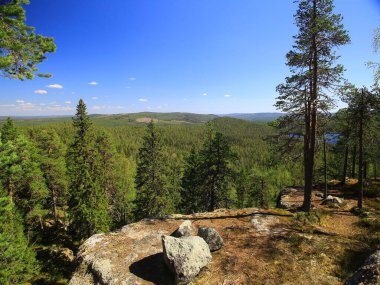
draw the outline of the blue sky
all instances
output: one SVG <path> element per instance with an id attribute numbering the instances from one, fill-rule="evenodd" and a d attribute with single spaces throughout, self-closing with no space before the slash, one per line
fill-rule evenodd
<path id="1" fill-rule="evenodd" d="M 89 113 L 125 113 L 145 111 L 167 112 L 180 111 L 202 113 L 273 112 L 276 95 L 275 87 L 290 73 L 285 64 L 285 55 L 291 48 L 293 41 L 292 36 L 297 33 L 293 18 L 297 6 L 290 0 L 269 0 L 265 1 L 251 0 L 111 0 L 107 1 L 93 0 L 73 1 L 31 0 L 31 4 L 26 7 L 28 24 L 36 27 L 38 33 L 55 37 L 57 52 L 48 56 L 48 60 L 39 66 L 40 71 L 54 74 L 52 78 L 27 81 L 19 81 L 0 78 L 0 115 L 60 115 L 73 114 L 79 98 L 83 98 L 87 104 Z M 372 41 L 374 29 L 380 26 L 380 0 L 335 0 L 336 11 L 343 15 L 345 28 L 349 31 L 352 41 L 350 45 L 341 48 L 338 52 L 342 57 L 340 61 L 346 68 L 345 77 L 359 86 L 372 84 L 372 72 L 366 68 L 365 63 L 370 60 L 380 60 L 380 54 L 373 54 Z"/>

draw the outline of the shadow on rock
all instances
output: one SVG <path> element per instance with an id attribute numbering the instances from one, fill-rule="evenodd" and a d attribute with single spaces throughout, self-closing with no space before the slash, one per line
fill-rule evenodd
<path id="1" fill-rule="evenodd" d="M 163 253 L 158 253 L 153 255 L 144 258 L 131 264 L 129 268 L 130 272 L 140 278 L 153 283 L 157 285 L 174 285 L 174 276 L 168 269 L 165 264 L 163 257 Z"/>

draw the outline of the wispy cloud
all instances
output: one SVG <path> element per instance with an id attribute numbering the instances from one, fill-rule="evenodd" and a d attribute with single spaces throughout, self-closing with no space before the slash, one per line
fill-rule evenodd
<path id="1" fill-rule="evenodd" d="M 41 94 L 41 95 L 49 93 L 45 90 L 39 89 L 40 90 L 35 90 L 34 93 L 37 94 Z"/>
<path id="2" fill-rule="evenodd" d="M 225 94 L 224 97 L 229 98 L 227 97 L 232 97 L 232 95 L 230 94 Z"/>
<path id="3" fill-rule="evenodd" d="M 16 100 L 16 103 L 21 104 L 26 102 L 23 100 Z"/>
<path id="4" fill-rule="evenodd" d="M 60 84 L 53 84 L 46 86 L 49 88 L 57 89 L 61 89 L 64 87 Z"/>
<path id="5" fill-rule="evenodd" d="M 141 98 L 139 99 L 138 100 L 138 101 L 142 102 L 146 102 L 149 100 L 145 98 Z"/>
<path id="6" fill-rule="evenodd" d="M 98 82 L 94 81 L 90 82 L 87 84 L 91 85 L 95 86 L 99 84 Z"/>
<path id="7" fill-rule="evenodd" d="M 201 94 L 204 96 L 205 96 L 209 95 L 206 93 Z"/>
<path id="8" fill-rule="evenodd" d="M 69 101 L 65 101 L 65 104 L 71 104 L 73 102 Z"/>
<path id="9" fill-rule="evenodd" d="M 9 108 L 14 107 L 17 105 L 11 104 L 2 104 L 1 106 L 0 104 L 0 108 Z"/>
<path id="10" fill-rule="evenodd" d="M 97 100 L 99 98 L 95 96 L 94 96 L 90 98 L 93 100 Z"/>
<path id="11" fill-rule="evenodd" d="M 131 81 L 135 81 L 137 79 L 134 77 L 130 77 L 129 80 Z"/>

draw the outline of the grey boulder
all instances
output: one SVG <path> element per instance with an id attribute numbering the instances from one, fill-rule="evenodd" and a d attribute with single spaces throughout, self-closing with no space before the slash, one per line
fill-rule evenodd
<path id="1" fill-rule="evenodd" d="M 176 284 L 187 284 L 197 276 L 202 268 L 208 265 L 212 258 L 209 247 L 205 241 L 202 238 L 195 236 L 181 238 L 177 238 L 170 236 L 163 236 L 162 239 L 164 261 L 168 267 L 175 275 Z"/>
<path id="2" fill-rule="evenodd" d="M 366 261 L 363 266 L 356 271 L 344 284 L 345 285 L 375 285 L 380 284 L 380 250 L 378 250 L 378 251 L 371 255 Z"/>
<path id="3" fill-rule="evenodd" d="M 324 205 L 331 206 L 338 206 L 338 207 L 342 205 L 343 203 L 343 199 L 333 196 L 329 195 L 323 202 L 322 204 Z"/>
<path id="4" fill-rule="evenodd" d="M 190 220 L 186 220 L 180 225 L 176 231 L 172 233 L 172 236 L 177 238 L 193 236 L 195 232 L 194 228 L 191 221 Z"/>
<path id="5" fill-rule="evenodd" d="M 210 251 L 216 251 L 220 249 L 224 244 L 222 237 L 219 234 L 215 229 L 208 227 L 200 227 L 198 231 L 198 236 L 199 236 L 205 240 L 208 245 L 210 249 Z"/>

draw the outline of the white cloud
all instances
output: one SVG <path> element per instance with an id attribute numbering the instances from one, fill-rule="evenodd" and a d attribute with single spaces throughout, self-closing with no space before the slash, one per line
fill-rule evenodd
<path id="1" fill-rule="evenodd" d="M 49 93 L 45 90 L 40 90 L 42 89 L 38 90 L 35 90 L 34 93 L 37 94 L 42 94 L 40 95 L 45 94 Z"/>
<path id="2" fill-rule="evenodd" d="M 134 77 L 130 77 L 129 80 L 131 81 L 135 81 L 137 79 Z"/>
<path id="3" fill-rule="evenodd" d="M 231 97 L 233 96 L 230 94 L 225 94 L 224 97 L 228 97 L 226 98 Z"/>
<path id="4" fill-rule="evenodd" d="M 204 96 L 205 96 L 209 95 L 206 93 L 201 94 Z"/>
<path id="5" fill-rule="evenodd" d="M 124 87 L 127 89 L 128 89 L 132 88 L 129 86 Z"/>
<path id="6" fill-rule="evenodd" d="M 138 101 L 142 102 L 146 102 L 149 100 L 145 98 L 141 98 L 139 99 L 138 100 Z"/>
<path id="7" fill-rule="evenodd" d="M 95 96 L 94 96 L 90 98 L 93 100 L 97 100 L 99 98 Z"/>
<path id="8" fill-rule="evenodd" d="M 71 104 L 73 102 L 69 101 L 65 101 L 65 104 Z"/>
<path id="9" fill-rule="evenodd" d="M 94 85 L 92 86 L 98 85 L 98 82 L 94 81 L 87 83 L 90 85 Z"/>
<path id="10" fill-rule="evenodd" d="M 62 85 L 58 84 L 53 84 L 46 86 L 49 88 L 57 89 L 61 89 L 64 87 Z"/>

